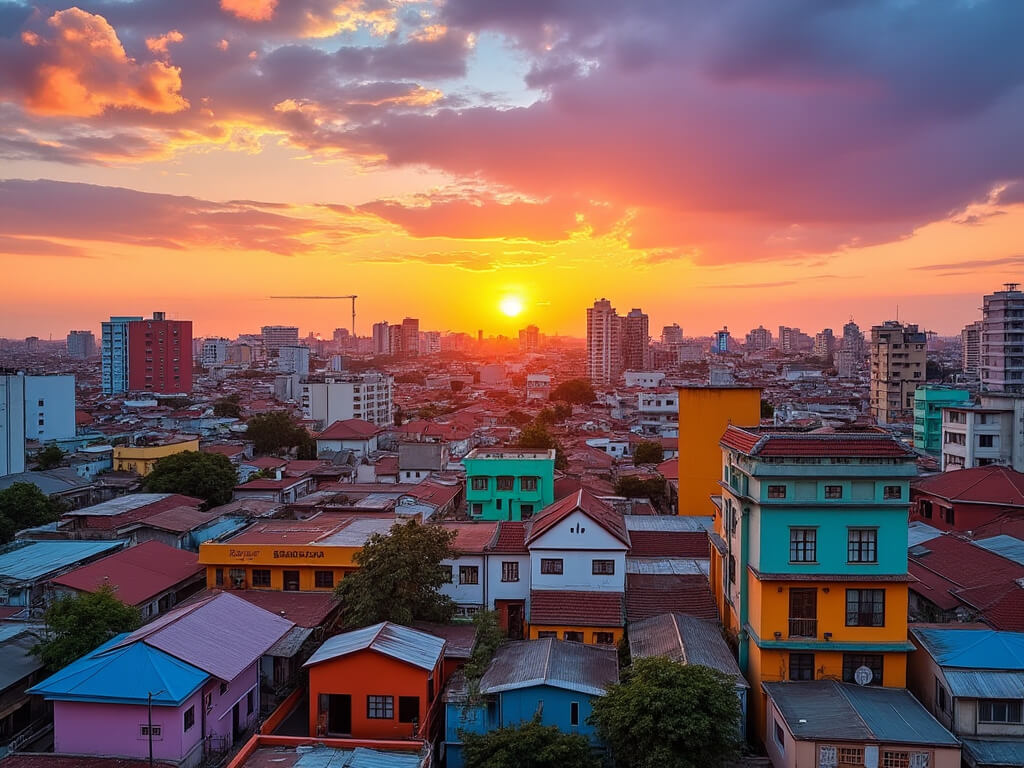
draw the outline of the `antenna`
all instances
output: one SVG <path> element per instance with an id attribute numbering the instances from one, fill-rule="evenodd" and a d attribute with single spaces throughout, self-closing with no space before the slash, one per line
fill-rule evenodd
<path id="1" fill-rule="evenodd" d="M 271 299 L 287 299 L 310 300 L 325 300 L 350 299 L 352 303 L 352 337 L 356 338 L 356 303 L 357 295 L 334 296 L 318 295 L 295 295 L 291 296 L 270 296 Z"/>

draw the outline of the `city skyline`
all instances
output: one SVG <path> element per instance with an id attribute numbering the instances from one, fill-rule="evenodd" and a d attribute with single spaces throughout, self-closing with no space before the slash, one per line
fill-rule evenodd
<path id="1" fill-rule="evenodd" d="M 1024 7 L 1015 2 L 859 3 L 838 7 L 792 2 L 769 8 L 747 0 L 699 7 L 676 3 L 561 3 L 550 8 L 459 0 L 445 2 L 223 0 L 199 5 L 88 0 L 75 6 L 5 4 L 0 22 L 0 99 L 9 135 L 0 146 L 0 254 L 6 277 L 4 336 L 60 335 L 115 314 L 155 307 L 195 322 L 197 335 L 224 335 L 271 322 L 318 328 L 346 327 L 345 308 L 274 303 L 266 296 L 329 291 L 360 294 L 360 335 L 377 321 L 410 314 L 426 328 L 510 335 L 530 323 L 549 333 L 584 335 L 583 309 L 601 295 L 649 314 L 652 329 L 678 321 L 691 334 L 785 324 L 811 329 L 840 326 L 852 315 L 863 327 L 899 317 L 950 336 L 979 317 L 978 297 L 1015 278 L 1024 223 L 1024 162 L 1015 130 L 1024 111 L 1019 47 L 1008 33 L 1024 22 Z M 511 301 L 524 307 L 515 319 L 501 311 Z"/>

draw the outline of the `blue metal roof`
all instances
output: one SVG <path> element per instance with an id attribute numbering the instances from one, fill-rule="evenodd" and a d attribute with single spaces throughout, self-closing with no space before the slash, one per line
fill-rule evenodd
<path id="1" fill-rule="evenodd" d="M 973 765 L 1020 767 L 1024 761 L 1024 742 L 1020 739 L 975 739 L 963 738 L 962 743 L 963 747 L 973 760 Z"/>
<path id="2" fill-rule="evenodd" d="M 1001 534 L 996 536 L 980 540 L 974 542 L 979 546 L 1013 561 L 1024 566 L 1024 540 L 1005 534 Z"/>
<path id="3" fill-rule="evenodd" d="M 118 540 L 106 541 L 34 541 L 11 546 L 0 554 L 0 580 L 9 580 L 19 582 L 32 582 L 62 569 L 70 567 L 81 561 L 121 547 L 125 542 Z"/>
<path id="4" fill-rule="evenodd" d="M 147 692 L 154 692 L 153 704 L 163 706 L 179 706 L 210 677 L 207 673 L 168 654 L 141 642 L 115 648 L 128 634 L 118 636 L 29 689 L 30 693 L 38 694 L 52 700 L 132 704 L 143 704 L 147 702 Z"/>
<path id="5" fill-rule="evenodd" d="M 940 666 L 962 668 L 970 670 L 1024 670 L 1024 633 L 1009 632 L 986 629 L 962 629 L 929 627 L 925 628 L 912 628 L 912 634 Z"/>
<path id="6" fill-rule="evenodd" d="M 297 758 L 293 768 L 419 768 L 425 759 L 417 752 L 405 751 L 384 751 L 361 747 L 352 750 L 328 747 L 321 745 L 296 747 Z"/>

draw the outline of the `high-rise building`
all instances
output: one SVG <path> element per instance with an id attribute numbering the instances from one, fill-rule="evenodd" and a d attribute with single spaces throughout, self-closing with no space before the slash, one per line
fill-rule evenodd
<path id="1" fill-rule="evenodd" d="M 287 374 L 297 374 L 301 376 L 308 376 L 310 369 L 310 350 L 307 346 L 294 345 L 282 345 L 278 351 L 278 371 Z"/>
<path id="2" fill-rule="evenodd" d="M 608 300 L 603 298 L 594 303 L 593 307 L 587 309 L 587 373 L 593 384 L 600 385 L 614 384 L 623 371 L 622 348 L 622 319 Z"/>
<path id="3" fill-rule="evenodd" d="M 299 331 L 298 327 L 288 326 L 263 326 L 261 330 L 262 342 L 265 350 L 268 354 L 277 352 L 280 347 L 284 345 L 289 345 L 294 346 L 298 345 Z"/>
<path id="4" fill-rule="evenodd" d="M 748 351 L 764 351 L 770 348 L 772 343 L 772 334 L 769 330 L 760 325 L 746 334 L 746 347 Z"/>
<path id="5" fill-rule="evenodd" d="M 1006 283 L 1003 291 L 997 291 L 984 297 L 983 306 L 983 325 L 980 344 L 979 374 L 982 391 L 1024 393 L 1024 292 L 1020 291 L 1018 283 Z"/>
<path id="6" fill-rule="evenodd" d="M 318 422 L 322 429 L 337 421 L 355 418 L 364 420 L 380 426 L 387 426 L 393 424 L 393 395 L 394 379 L 392 375 L 375 372 L 366 372 L 358 374 L 327 375 L 322 381 L 306 381 L 302 383 L 301 403 L 305 417 Z"/>
<path id="7" fill-rule="evenodd" d="M 712 351 L 717 354 L 723 354 L 729 352 L 731 337 L 727 327 L 715 332 L 712 342 Z"/>
<path id="8" fill-rule="evenodd" d="M 799 328 L 793 328 L 785 326 L 779 326 L 778 333 L 778 347 L 780 351 L 790 353 L 795 353 L 799 351 L 799 337 L 802 335 Z"/>
<path id="9" fill-rule="evenodd" d="M 984 325 L 983 321 L 976 321 L 965 326 L 961 332 L 963 375 L 969 379 L 977 379 L 979 374 L 979 365 L 981 354 L 981 340 Z"/>
<path id="10" fill-rule="evenodd" d="M 94 355 L 96 350 L 95 337 L 92 331 L 80 330 L 71 330 L 67 336 L 67 348 L 69 357 L 76 359 L 87 359 Z"/>
<path id="11" fill-rule="evenodd" d="M 813 353 L 815 357 L 824 358 L 828 358 L 832 356 L 835 346 L 836 339 L 831 328 L 825 328 L 815 336 Z"/>
<path id="12" fill-rule="evenodd" d="M 439 331 L 425 331 L 420 333 L 420 353 L 426 355 L 438 354 L 441 350 L 441 335 Z"/>
<path id="13" fill-rule="evenodd" d="M 887 321 L 871 328 L 870 367 L 870 406 L 872 414 L 881 425 L 913 417 L 914 391 L 926 380 L 926 334 L 919 331 L 918 325 L 902 324 L 897 321 Z"/>
<path id="14" fill-rule="evenodd" d="M 102 389 L 105 394 L 114 394 L 128 391 L 129 385 L 129 326 L 131 322 L 142 320 L 142 316 L 112 316 L 109 321 L 102 322 L 101 345 Z"/>
<path id="15" fill-rule="evenodd" d="M 21 375 L 0 376 L 0 476 L 25 472 L 25 376 Z"/>
<path id="16" fill-rule="evenodd" d="M 649 320 L 648 315 L 638 308 L 633 308 L 626 316 L 622 318 L 623 364 L 626 370 L 647 370 L 650 366 L 650 351 Z"/>
<path id="17" fill-rule="evenodd" d="M 386 355 L 390 354 L 389 332 L 389 324 L 385 321 L 374 323 L 372 327 L 373 355 Z"/>
<path id="18" fill-rule="evenodd" d="M 677 324 L 673 324 L 669 326 L 664 326 L 661 335 L 661 342 L 664 344 L 681 344 L 683 341 L 683 328 Z"/>
<path id="19" fill-rule="evenodd" d="M 128 387 L 130 391 L 149 392 L 157 394 L 188 394 L 192 388 L 192 321 L 166 320 L 164 312 L 154 312 L 152 319 L 131 321 L 128 325 Z"/>
<path id="20" fill-rule="evenodd" d="M 415 356 L 419 354 L 419 319 L 405 317 L 401 325 L 401 352 L 406 355 Z"/>
<path id="21" fill-rule="evenodd" d="M 865 355 L 865 339 L 857 324 L 852 319 L 847 323 L 843 325 L 842 348 L 851 351 L 858 360 L 862 359 Z"/>
<path id="22" fill-rule="evenodd" d="M 211 337 L 203 340 L 201 348 L 201 363 L 204 368 L 209 368 L 225 364 L 228 360 L 228 352 L 230 345 L 229 339 L 224 338 L 217 338 Z"/>
<path id="23" fill-rule="evenodd" d="M 532 353 L 538 351 L 539 347 L 539 328 L 534 325 L 530 325 L 519 331 L 519 340 L 520 350 L 525 353 Z"/>

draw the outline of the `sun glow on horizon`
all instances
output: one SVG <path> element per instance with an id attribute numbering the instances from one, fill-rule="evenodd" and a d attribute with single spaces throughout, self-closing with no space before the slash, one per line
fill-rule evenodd
<path id="1" fill-rule="evenodd" d="M 525 307 L 521 298 L 514 296 L 507 296 L 499 301 L 499 310 L 505 315 L 509 317 L 515 317 L 522 313 Z"/>

